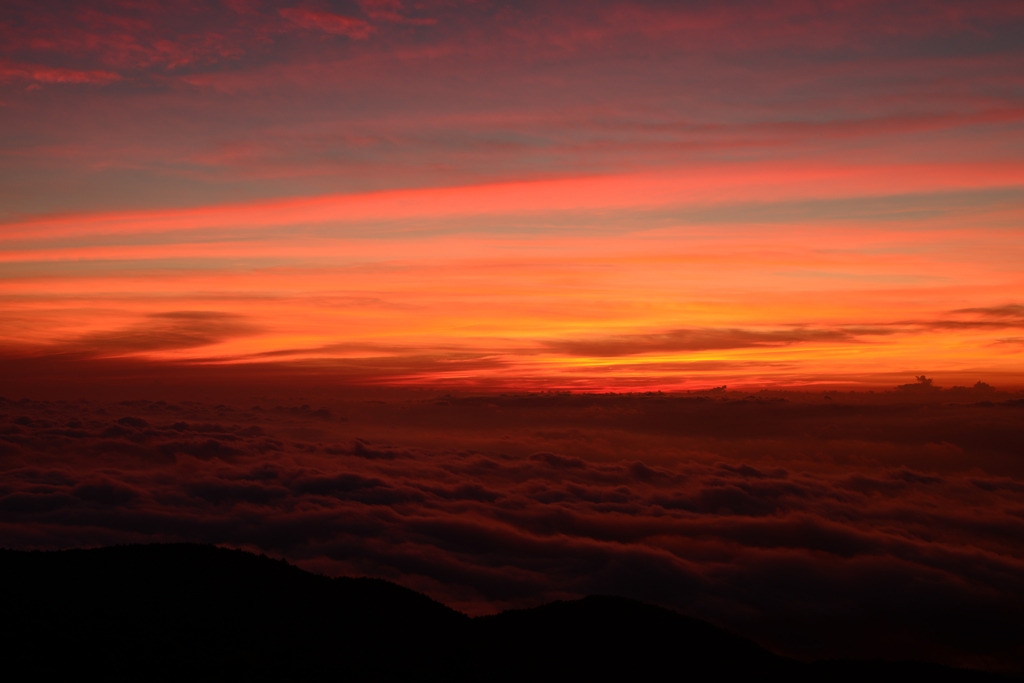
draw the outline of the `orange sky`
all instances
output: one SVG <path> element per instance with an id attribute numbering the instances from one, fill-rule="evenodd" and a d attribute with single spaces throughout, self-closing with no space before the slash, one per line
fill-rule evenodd
<path id="1" fill-rule="evenodd" d="M 4 209 L 0 214 L 0 342 L 7 357 L 62 355 L 203 363 L 287 363 L 308 368 L 359 367 L 360 382 L 608 390 L 827 385 L 892 386 L 924 373 L 946 386 L 983 380 L 1002 387 L 1024 387 L 1024 168 L 1019 49 L 997 40 L 1020 15 L 1012 4 L 893 20 L 890 34 L 870 20 L 898 10 L 872 3 L 813 13 L 782 1 L 764 15 L 604 2 L 582 17 L 529 6 L 518 13 L 422 4 L 381 14 L 346 6 L 259 11 L 241 3 L 214 16 L 190 5 L 180 24 L 145 7 L 129 26 L 106 7 L 67 25 L 25 7 L 13 11 L 24 28 L 0 61 Z M 705 40 L 708 30 L 730 40 Z"/>
<path id="2" fill-rule="evenodd" d="M 322 197 L 183 210 L 65 215 L 6 224 L 2 245 L 5 340 L 22 349 L 212 362 L 363 360 L 380 367 L 378 381 L 423 384 L 491 384 L 606 389 L 833 383 L 884 385 L 923 372 L 948 382 L 1018 382 L 1024 371 L 1024 312 L 1011 293 L 1024 291 L 1024 241 L 1017 227 L 1024 216 L 1017 192 L 1024 167 L 819 167 L 760 164 L 695 168 L 657 174 L 609 176 Z M 924 212 L 902 209 L 914 197 L 938 196 L 962 177 L 962 184 L 1006 194 L 1000 204 Z M 822 200 L 871 207 L 896 198 L 880 218 L 800 210 Z"/>

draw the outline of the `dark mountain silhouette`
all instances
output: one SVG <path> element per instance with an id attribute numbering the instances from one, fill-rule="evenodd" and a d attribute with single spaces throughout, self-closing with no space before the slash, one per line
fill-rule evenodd
<path id="1" fill-rule="evenodd" d="M 821 662 L 806 664 L 780 657 L 712 625 L 665 609 L 622 598 L 598 596 L 472 619 L 420 594 L 379 579 L 321 577 L 260 555 L 202 545 L 171 544 L 44 552 L 0 551 L 1 612 L 0 649 L 5 669 L 40 678 L 63 676 L 98 678 L 113 681 L 215 680 L 280 681 L 393 681 L 652 680 L 732 680 L 748 676 L 785 676 L 792 680 L 862 680 L 889 677 L 958 681 L 1001 680 L 989 674 L 913 662 Z"/>

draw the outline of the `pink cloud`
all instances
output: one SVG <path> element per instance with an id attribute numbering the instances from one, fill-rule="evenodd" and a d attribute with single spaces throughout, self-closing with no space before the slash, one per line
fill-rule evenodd
<path id="1" fill-rule="evenodd" d="M 372 25 L 361 19 L 340 15 L 325 11 L 298 7 L 278 9 L 281 16 L 306 29 L 317 30 L 336 35 L 344 35 L 357 40 L 365 40 L 375 29 Z"/>
<path id="2" fill-rule="evenodd" d="M 54 57 L 73 58 L 75 63 L 89 63 L 119 72 L 153 69 L 175 69 L 188 66 L 209 66 L 225 60 L 237 60 L 255 48 L 265 46 L 272 31 L 267 20 L 262 16 L 219 11 L 201 5 L 185 2 L 177 4 L 172 11 L 155 5 L 125 7 L 100 2 L 79 4 L 63 13 L 15 9 L 9 14 L 19 23 L 19 29 L 0 51 L 23 57 L 29 54 L 44 56 L 51 61 Z"/>
<path id="3" fill-rule="evenodd" d="M 359 0 L 359 5 L 366 15 L 372 19 L 386 22 L 410 25 L 433 25 L 437 23 L 437 19 L 425 17 L 409 17 L 403 14 L 404 6 L 401 0 Z"/>
<path id="4" fill-rule="evenodd" d="M 15 80 L 25 80 L 47 84 L 83 84 L 106 85 L 116 82 L 122 79 L 120 75 L 114 72 L 99 70 L 90 70 L 86 71 L 29 64 L 23 64 L 8 62 L 0 62 L 0 82 Z"/>

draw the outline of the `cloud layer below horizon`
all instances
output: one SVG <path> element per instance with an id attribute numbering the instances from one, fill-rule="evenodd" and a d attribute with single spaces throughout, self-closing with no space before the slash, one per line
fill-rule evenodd
<path id="1" fill-rule="evenodd" d="M 1020 461 L 1022 400 L 981 389 L 889 394 L 688 395 L 516 395 L 471 397 L 389 396 L 385 401 L 329 398 L 310 405 L 271 402 L 245 408 L 190 401 L 61 402 L 4 400 L 0 407 L 0 544 L 17 548 L 50 548 L 181 540 L 216 543 L 284 556 L 315 572 L 390 578 L 474 614 L 595 593 L 624 595 L 662 604 L 734 629 L 786 653 L 808 657 L 832 656 L 918 658 L 983 668 L 1024 670 L 1020 619 L 1024 589 L 1024 466 Z"/>

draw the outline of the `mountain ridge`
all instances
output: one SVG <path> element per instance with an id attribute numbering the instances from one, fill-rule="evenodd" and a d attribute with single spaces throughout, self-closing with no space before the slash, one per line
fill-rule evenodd
<path id="1" fill-rule="evenodd" d="M 0 550 L 0 579 L 3 583 L 0 648 L 7 666 L 41 675 L 91 673 L 112 680 L 137 680 L 376 681 L 410 680 L 441 681 L 567 680 L 614 676 L 642 679 L 675 670 L 692 680 L 724 680 L 747 675 L 784 675 L 793 680 L 849 680 L 890 675 L 927 675 L 932 681 L 1005 681 L 993 674 L 923 663 L 823 661 L 808 664 L 776 655 L 749 640 L 702 621 L 659 607 L 616 596 L 593 596 L 472 618 L 417 592 L 380 579 L 321 576 L 264 555 L 200 544 L 151 544 L 54 551 Z"/>

